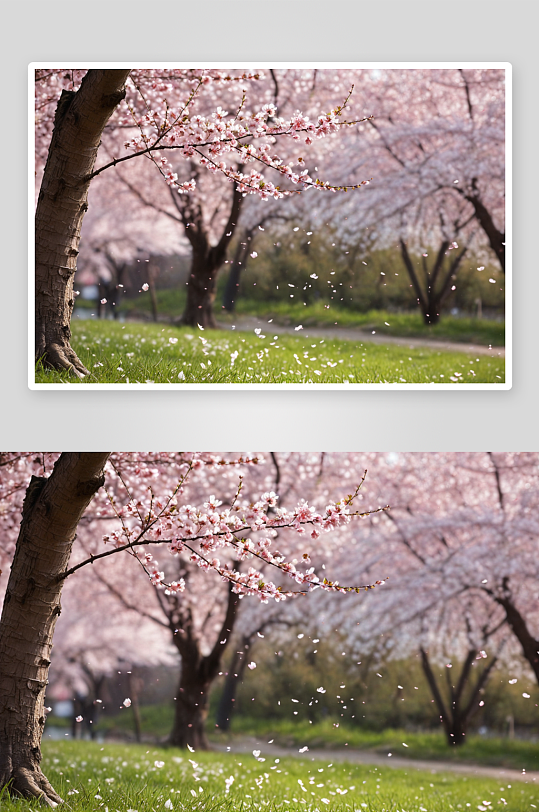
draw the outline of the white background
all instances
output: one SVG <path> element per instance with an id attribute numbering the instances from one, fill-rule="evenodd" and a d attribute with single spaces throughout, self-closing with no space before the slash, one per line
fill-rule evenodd
<path id="1" fill-rule="evenodd" d="M 11 3 L 2 57 L 3 95 L 1 223 L 2 287 L 0 330 L 2 351 L 0 445 L 5 450 L 131 450 L 216 450 L 247 449 L 306 450 L 539 450 L 538 335 L 539 311 L 539 205 L 538 201 L 539 95 L 537 40 L 539 4 L 525 0 L 430 0 L 353 2 L 296 0 L 233 0 L 186 2 L 32 2 Z M 88 61 L 231 61 L 235 60 L 328 62 L 391 61 L 512 62 L 513 69 L 513 387 L 510 391 L 339 391 L 167 391 L 81 391 L 82 387 L 57 391 L 38 392 L 27 389 L 27 136 L 27 65 L 33 61 L 54 61 L 60 65 Z"/>

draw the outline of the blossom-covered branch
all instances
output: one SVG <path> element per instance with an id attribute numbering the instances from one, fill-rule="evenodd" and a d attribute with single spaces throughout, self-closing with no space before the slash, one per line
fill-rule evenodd
<path id="1" fill-rule="evenodd" d="M 191 464 L 174 491 L 164 500 L 155 499 L 150 488 L 150 506 L 134 499 L 119 507 L 111 500 L 122 527 L 103 537 L 105 544 L 114 544 L 114 549 L 91 556 L 63 573 L 62 578 L 66 578 L 82 567 L 117 552 L 128 551 L 143 565 L 153 584 L 172 592 L 185 590 L 184 579 L 168 583 L 151 553 L 134 551 L 137 547 L 167 543 L 170 554 L 179 555 L 187 550 L 190 554 L 189 560 L 204 571 L 214 570 L 223 580 L 233 583 L 233 591 L 241 595 L 256 595 L 264 601 L 271 597 L 281 601 L 288 595 L 303 594 L 317 587 L 339 592 L 347 592 L 371 589 L 383 582 L 349 586 L 343 586 L 326 578 L 320 580 L 312 567 L 302 572 L 279 552 L 271 552 L 272 536 L 279 530 L 290 529 L 301 535 L 311 526 L 310 537 L 315 540 L 324 532 L 330 532 L 348 524 L 353 517 L 364 517 L 388 510 L 386 506 L 367 511 L 350 511 L 349 507 L 358 495 L 364 476 L 354 493 L 337 502 L 330 502 L 321 514 L 304 500 L 291 511 L 277 506 L 278 496 L 273 492 L 265 492 L 256 503 L 237 504 L 240 487 L 231 506 L 219 510 L 223 503 L 212 494 L 201 508 L 177 504 L 177 495 L 193 469 Z M 252 567 L 245 573 L 237 572 L 229 562 L 223 564 L 218 557 L 211 557 L 216 551 L 227 547 L 234 549 L 238 560 L 256 558 L 294 580 L 305 589 L 297 591 L 288 590 L 266 579 L 261 572 Z M 239 533 L 267 533 L 255 543 L 251 538 L 240 538 Z M 306 551 L 302 557 L 303 562 L 310 563 L 310 556 Z"/>

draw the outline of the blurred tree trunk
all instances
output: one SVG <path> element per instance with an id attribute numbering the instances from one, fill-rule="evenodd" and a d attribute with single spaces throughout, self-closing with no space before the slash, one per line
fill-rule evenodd
<path id="1" fill-rule="evenodd" d="M 492 591 L 485 589 L 504 610 L 506 614 L 507 621 L 513 633 L 521 645 L 524 656 L 531 667 L 539 685 L 539 640 L 532 635 L 523 616 L 517 608 L 513 598 L 509 590 L 509 577 L 503 578 L 503 593 L 500 595 L 495 595 Z"/>
<path id="2" fill-rule="evenodd" d="M 110 280 L 102 277 L 98 277 L 98 293 L 96 306 L 99 319 L 105 316 L 107 312 L 111 313 L 115 321 L 119 316 L 119 309 L 124 291 L 124 278 L 128 263 L 120 261 L 117 262 L 112 255 L 108 251 L 104 251 L 111 274 Z M 105 305 L 100 304 L 102 299 L 108 300 Z"/>
<path id="3" fill-rule="evenodd" d="M 238 685 L 241 684 L 247 663 L 247 652 L 250 647 L 252 635 L 243 635 L 241 642 L 241 651 L 234 652 L 217 710 L 216 723 L 219 728 L 224 731 L 230 730 L 232 715 L 234 711 Z"/>
<path id="4" fill-rule="evenodd" d="M 158 318 L 158 308 L 156 295 L 155 282 L 156 269 L 153 266 L 151 260 L 148 266 L 148 281 L 151 304 L 153 321 L 157 324 Z"/>
<path id="5" fill-rule="evenodd" d="M 187 286 L 187 300 L 182 317 L 181 323 L 192 327 L 199 325 L 204 328 L 217 328 L 214 312 L 214 306 L 216 291 L 217 274 L 224 259 L 219 261 L 212 249 L 206 250 L 193 249 L 190 273 Z"/>
<path id="6" fill-rule="evenodd" d="M 96 491 L 104 484 L 103 469 L 109 455 L 105 453 L 64 453 L 59 457 L 50 478 L 32 477 L 24 502 L 20 530 L 5 596 L 0 626 L 0 787 L 8 786 L 10 793 L 28 798 L 40 798 L 43 803 L 53 806 L 62 801 L 40 770 L 42 733 L 45 722 L 44 698 L 48 677 L 54 627 L 61 610 L 60 599 L 63 582 L 62 574 L 66 572 L 78 523 Z"/>
<path id="7" fill-rule="evenodd" d="M 487 681 L 491 671 L 497 661 L 497 657 L 493 657 L 488 664 L 481 672 L 474 685 L 470 684 L 471 671 L 478 654 L 477 649 L 470 649 L 465 660 L 456 686 L 453 685 L 449 669 L 446 669 L 447 685 L 449 699 L 446 705 L 439 688 L 426 651 L 422 647 L 420 650 L 422 667 L 440 716 L 446 734 L 447 742 L 450 746 L 459 746 L 465 743 L 468 723 L 479 706 L 477 701 L 481 691 Z M 469 690 L 468 702 L 464 703 L 463 693 L 468 686 Z"/>
<path id="8" fill-rule="evenodd" d="M 245 269 L 248 260 L 251 244 L 253 234 L 256 227 L 245 230 L 237 245 L 234 257 L 230 264 L 230 269 L 223 297 L 223 305 L 225 310 L 229 312 L 234 312 L 238 294 L 240 281 L 242 273 Z"/>
<path id="9" fill-rule="evenodd" d="M 131 700 L 131 705 L 133 713 L 133 718 L 135 737 L 137 742 L 141 742 L 142 738 L 140 710 L 138 697 L 141 681 L 134 673 L 135 670 L 133 666 L 132 672 L 128 674 L 129 693 Z"/>
<path id="10" fill-rule="evenodd" d="M 170 745 L 184 748 L 190 746 L 196 749 L 208 749 L 208 744 L 205 727 L 208 713 L 209 691 L 221 668 L 223 655 L 230 641 L 237 616 L 239 598 L 230 584 L 226 614 L 216 642 L 208 655 L 203 656 L 200 651 L 200 644 L 194 629 L 192 615 L 188 606 L 182 606 L 181 595 L 173 596 L 177 603 L 174 611 L 169 614 L 170 626 L 173 633 L 173 641 L 181 657 L 181 671 L 176 699 L 173 727 L 168 740 Z"/>
<path id="11" fill-rule="evenodd" d="M 104 675 L 95 676 L 83 665 L 89 690 L 85 695 L 75 692 L 74 705 L 74 709 L 72 719 L 72 737 L 75 739 L 84 737 L 83 733 L 86 732 L 93 741 L 96 737 L 96 731 L 95 727 L 98 720 L 98 706 L 95 701 L 100 698 L 105 679 Z M 76 721 L 78 716 L 82 716 L 82 723 Z"/>
<path id="12" fill-rule="evenodd" d="M 192 249 L 192 262 L 187 284 L 187 299 L 181 323 L 193 327 L 199 325 L 205 328 L 217 328 L 213 309 L 216 293 L 217 275 L 226 258 L 227 250 L 238 223 L 244 198 L 235 182 L 232 186 L 232 196 L 227 221 L 216 244 L 212 245 L 202 206 L 195 196 L 191 194 L 179 195 L 170 190 L 172 200 L 180 216 L 172 219 L 178 219 L 183 225 Z M 198 179 L 198 169 L 193 165 L 191 174 Z M 242 172 L 243 166 L 239 165 L 238 171 Z"/>
<path id="13" fill-rule="evenodd" d="M 401 238 L 400 243 L 402 258 L 416 295 L 425 325 L 433 325 L 438 323 L 442 306 L 450 291 L 452 282 L 455 278 L 467 248 L 465 247 L 453 257 L 448 268 L 444 274 L 442 269 L 445 256 L 451 245 L 449 241 L 444 241 L 441 245 L 434 263 L 430 271 L 424 257 L 423 264 L 425 279 L 423 288 L 417 274 L 405 243 Z"/>
<path id="14" fill-rule="evenodd" d="M 477 185 L 478 179 L 474 177 L 471 183 L 471 190 L 466 191 L 456 186 L 451 187 L 457 192 L 463 196 L 473 207 L 476 219 L 487 237 L 490 246 L 499 261 L 502 270 L 505 274 L 505 232 L 500 231 L 495 225 L 491 214 L 482 199 Z"/>
<path id="15" fill-rule="evenodd" d="M 167 744 L 185 749 L 188 745 L 197 750 L 205 750 L 209 748 L 206 732 L 206 723 L 208 712 L 209 690 L 211 682 L 203 678 L 200 668 L 183 658 L 175 706 L 175 712 L 173 726 Z"/>

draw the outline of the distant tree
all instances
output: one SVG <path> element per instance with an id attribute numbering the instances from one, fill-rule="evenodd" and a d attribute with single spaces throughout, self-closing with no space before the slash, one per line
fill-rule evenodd
<path id="1" fill-rule="evenodd" d="M 354 641 L 357 653 L 379 644 L 381 633 L 394 658 L 420 649 L 423 667 L 448 736 L 461 742 L 469 718 L 478 708 L 477 695 L 491 672 L 494 660 L 511 662 L 520 648 L 535 676 L 539 679 L 537 633 L 539 618 L 535 596 L 538 573 L 536 560 L 539 456 L 534 453 L 451 453 L 370 454 L 359 457 L 369 471 L 363 496 L 374 502 L 381 492 L 388 498 L 392 509 L 381 516 L 374 515 L 355 529 L 357 565 L 344 552 L 341 564 L 334 556 L 331 571 L 346 567 L 346 572 L 368 579 L 370 566 L 379 569 L 381 559 L 387 563 L 388 584 L 374 595 L 366 611 L 359 605 L 356 615 L 341 615 L 341 606 L 335 606 L 343 631 Z M 324 467 L 334 466 L 334 479 L 339 471 L 354 471 L 354 454 L 344 458 L 328 454 Z M 444 668 L 448 660 L 463 663 L 459 677 L 453 667 L 442 682 L 447 682 L 446 698 L 435 677 L 437 667 Z M 485 656 L 475 661 L 481 651 L 487 652 L 489 660 L 481 677 L 478 672 Z"/>
<path id="2" fill-rule="evenodd" d="M 412 210 L 427 198 L 432 198 L 429 222 L 436 229 L 436 207 L 440 211 L 445 209 L 444 200 L 448 194 L 464 203 L 462 222 L 472 216 L 480 227 L 503 271 L 505 267 L 504 207 L 505 105 L 504 71 L 498 69 L 400 70 L 383 71 L 383 76 L 369 81 L 369 102 L 377 110 L 368 125 L 373 130 L 371 160 L 379 182 L 370 188 L 371 205 L 376 205 L 375 197 L 385 206 L 385 217 L 397 216 L 406 209 Z"/>
<path id="3" fill-rule="evenodd" d="M 501 269 L 505 272 L 505 74 L 501 69 L 385 69 L 378 71 L 343 71 L 342 83 L 353 82 L 363 109 L 373 117 L 357 127 L 358 134 L 351 130 L 324 169 L 338 178 L 346 166 L 350 178 L 367 170 L 372 181 L 363 195 L 354 199 L 333 199 L 318 215 L 327 220 L 329 210 L 334 221 L 340 223 L 347 249 L 352 252 L 358 232 L 368 232 L 378 247 L 399 246 L 404 265 L 426 324 L 437 322 L 441 308 L 458 284 L 457 277 L 465 249 L 479 255 L 492 251 Z M 453 243 L 458 243 L 461 249 L 448 254 Z M 412 255 L 420 258 L 419 268 Z"/>

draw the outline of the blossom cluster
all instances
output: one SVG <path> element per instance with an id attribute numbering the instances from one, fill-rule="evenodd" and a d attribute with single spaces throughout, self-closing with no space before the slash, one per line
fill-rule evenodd
<path id="1" fill-rule="evenodd" d="M 288 530 L 300 535 L 308 534 L 312 540 L 318 539 L 321 533 L 333 531 L 348 525 L 354 516 L 368 516 L 374 511 L 353 512 L 350 507 L 359 490 L 342 500 L 329 502 L 321 513 L 303 499 L 292 510 L 278 505 L 279 497 L 275 491 L 265 491 L 256 502 L 241 501 L 237 497 L 229 507 L 213 495 L 209 496 L 201 507 L 180 503 L 180 495 L 196 460 L 192 460 L 180 485 L 164 499 L 151 496 L 149 505 L 142 499 L 131 499 L 122 505 L 113 504 L 121 526 L 103 536 L 104 543 L 129 552 L 136 556 L 154 585 L 161 587 L 170 594 L 185 590 L 185 581 L 181 579 L 170 583 L 152 555 L 138 549 L 142 546 L 165 543 L 173 556 L 184 555 L 194 565 L 204 571 L 215 571 L 240 596 L 255 595 L 265 602 L 270 598 L 283 601 L 289 595 L 304 594 L 316 587 L 338 592 L 371 588 L 380 583 L 349 587 L 320 577 L 310 563 L 310 554 L 306 550 L 301 557 L 302 568 L 297 567 L 297 559 L 288 560 L 283 553 L 271 547 L 279 531 Z M 262 570 L 273 567 L 283 576 L 291 579 L 300 587 L 296 590 L 288 589 L 269 579 Z M 242 572 L 238 562 L 254 559 L 259 562 L 258 568 L 253 566 Z M 220 550 L 233 555 L 224 561 L 216 555 Z M 241 478 L 237 496 L 241 490 Z"/>
<path id="2" fill-rule="evenodd" d="M 199 114 L 192 116 L 169 108 L 167 100 L 163 98 L 161 113 L 152 109 L 139 118 L 131 107 L 132 117 L 139 133 L 124 143 L 124 147 L 134 154 L 144 154 L 151 158 L 163 175 L 168 185 L 175 186 L 179 192 L 193 191 L 195 182 L 178 183 L 178 176 L 170 166 L 168 158 L 162 154 L 164 150 L 178 150 L 182 158 L 198 157 L 199 164 L 212 173 L 221 173 L 246 194 L 257 194 L 263 199 L 273 198 L 277 199 L 292 195 L 296 190 L 283 189 L 266 178 L 262 171 L 254 169 L 249 173 L 243 173 L 236 164 L 258 163 L 262 168 L 276 171 L 281 177 L 302 188 L 328 189 L 335 192 L 345 188 L 312 178 L 305 166 L 305 159 L 300 155 L 286 161 L 273 149 L 277 139 L 284 136 L 296 141 L 303 139 L 305 145 L 310 146 L 314 139 L 321 139 L 350 124 L 339 120 L 340 111 L 336 110 L 319 115 L 316 123 L 298 112 L 288 119 L 276 117 L 276 107 L 267 103 L 259 111 L 235 114 L 234 118 L 221 108 L 206 116 Z M 127 116 L 121 122 L 125 127 L 130 125 Z M 252 142 L 258 139 L 265 139 L 259 145 Z M 367 182 L 363 182 L 349 188 L 357 188 Z M 233 163 L 223 160 L 230 155 Z"/>
<path id="3" fill-rule="evenodd" d="M 310 176 L 303 154 L 294 155 L 277 150 L 275 144 L 282 138 L 310 147 L 314 142 L 355 123 L 340 118 L 352 91 L 341 104 L 311 117 L 298 110 L 286 118 L 277 116 L 277 105 L 272 101 L 263 101 L 267 86 L 263 72 L 175 69 L 134 69 L 130 73 L 126 88 L 126 100 L 118 107 L 107 128 L 108 133 L 124 134 L 123 145 L 130 155 L 118 157 L 96 169 L 96 173 L 129 157 L 141 155 L 151 160 L 168 184 L 182 194 L 193 192 L 196 187 L 195 179 L 180 180 L 178 162 L 194 161 L 212 174 L 220 174 L 233 183 L 246 195 L 257 195 L 264 200 L 287 197 L 307 187 L 335 191 L 361 187 L 364 183 L 343 187 Z M 36 143 L 39 160 L 44 161 L 53 126 L 56 103 L 62 90 L 75 90 L 86 72 L 67 69 L 36 70 Z M 277 174 L 276 183 L 265 177 L 268 170 Z M 245 164 L 257 164 L 249 171 L 242 171 Z M 246 109 L 252 96 L 254 109 Z M 291 188 L 281 188 L 284 181 Z"/>

